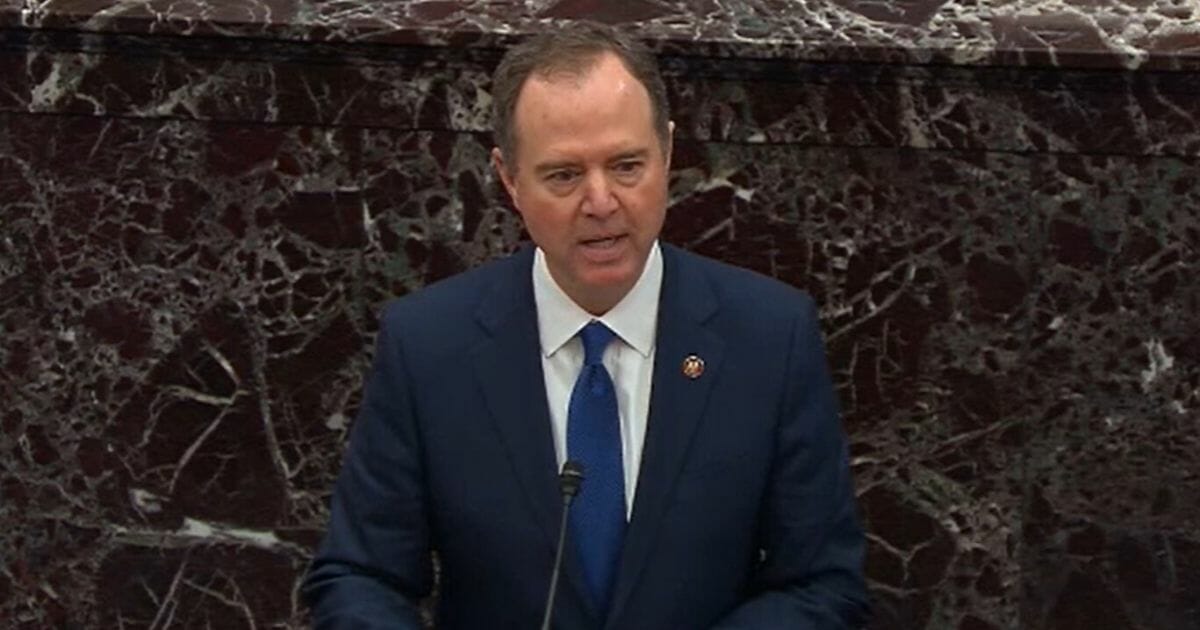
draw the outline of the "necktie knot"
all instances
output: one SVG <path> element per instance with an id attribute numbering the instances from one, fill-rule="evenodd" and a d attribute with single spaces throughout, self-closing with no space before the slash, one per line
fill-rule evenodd
<path id="1" fill-rule="evenodd" d="M 584 365 L 597 365 L 602 364 L 603 354 L 606 348 L 615 336 L 614 332 L 598 320 L 594 320 L 582 328 L 579 333 L 584 349 L 585 356 Z"/>

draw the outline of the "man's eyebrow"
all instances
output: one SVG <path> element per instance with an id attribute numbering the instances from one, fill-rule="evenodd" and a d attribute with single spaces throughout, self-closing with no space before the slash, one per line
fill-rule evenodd
<path id="1" fill-rule="evenodd" d="M 538 173 L 544 173 L 557 170 L 574 168 L 578 166 L 578 161 L 569 159 L 562 159 L 560 160 L 552 160 L 535 165 L 534 171 Z M 609 164 L 631 159 L 644 159 L 649 156 L 650 152 L 648 148 L 638 148 L 623 151 L 615 155 L 607 161 Z"/>
<path id="2" fill-rule="evenodd" d="M 572 160 L 564 159 L 545 162 L 536 165 L 534 169 L 536 172 L 541 173 L 568 168 L 576 167 L 577 162 Z"/>
<path id="3" fill-rule="evenodd" d="M 616 162 L 636 158 L 645 158 L 650 154 L 649 149 L 643 148 L 638 149 L 633 149 L 622 152 L 613 157 L 609 162 Z"/>

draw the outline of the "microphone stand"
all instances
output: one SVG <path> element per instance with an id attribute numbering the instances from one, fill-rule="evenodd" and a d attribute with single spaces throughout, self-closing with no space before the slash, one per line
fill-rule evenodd
<path id="1" fill-rule="evenodd" d="M 569 509 L 573 499 L 577 494 L 584 479 L 584 467 L 579 463 L 571 460 L 564 462 L 559 478 L 563 501 L 557 546 L 541 630 L 550 630 L 550 626 L 564 550 L 567 531 Z"/>

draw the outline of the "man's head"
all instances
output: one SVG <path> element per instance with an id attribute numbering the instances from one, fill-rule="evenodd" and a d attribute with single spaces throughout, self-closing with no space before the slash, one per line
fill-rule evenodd
<path id="1" fill-rule="evenodd" d="M 596 315 L 607 311 L 625 295 L 640 276 L 648 254 L 661 229 L 665 214 L 672 128 L 666 109 L 665 89 L 653 57 L 639 45 L 606 27 L 578 24 L 565 30 L 541 35 L 511 50 L 497 69 L 494 81 L 496 147 L 492 154 L 494 165 L 534 241 L 545 253 L 552 277 L 575 302 Z"/>
<path id="2" fill-rule="evenodd" d="M 654 127 L 665 152 L 669 152 L 670 132 L 669 106 L 665 88 L 656 59 L 645 46 L 610 27 L 586 22 L 579 22 L 529 39 L 507 51 L 493 75 L 493 136 L 495 144 L 504 155 L 512 155 L 517 147 L 513 122 L 519 95 L 526 81 L 533 76 L 581 77 L 589 71 L 604 53 L 615 55 L 629 72 L 647 91 L 652 106 Z"/>

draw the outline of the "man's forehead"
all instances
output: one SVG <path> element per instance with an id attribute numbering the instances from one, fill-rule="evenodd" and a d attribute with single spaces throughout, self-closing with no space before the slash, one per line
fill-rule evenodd
<path id="1" fill-rule="evenodd" d="M 579 83 L 585 80 L 601 66 L 614 62 L 624 69 L 624 65 L 616 55 L 608 51 L 600 51 L 593 54 L 573 56 L 565 59 L 553 59 L 544 64 L 533 69 L 527 78 L 527 82 L 531 80 L 537 80 L 547 82 L 572 82 Z"/>
<path id="2" fill-rule="evenodd" d="M 533 72 L 527 77 L 518 94 L 516 106 L 519 110 L 523 102 L 530 100 L 525 97 L 535 93 L 540 95 L 550 93 L 559 96 L 588 89 L 597 89 L 622 95 L 631 91 L 635 93 L 645 90 L 615 54 L 602 52 L 593 59 L 569 66 L 554 66 Z"/>
<path id="3" fill-rule="evenodd" d="M 527 78 L 518 95 L 512 117 L 513 148 L 520 159 L 532 159 L 537 163 L 554 163 L 602 160 L 611 161 L 619 154 L 651 150 L 655 142 L 653 106 L 649 92 L 616 55 L 605 52 L 588 65 L 561 65 L 568 70 L 533 73 Z"/>

